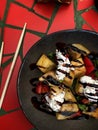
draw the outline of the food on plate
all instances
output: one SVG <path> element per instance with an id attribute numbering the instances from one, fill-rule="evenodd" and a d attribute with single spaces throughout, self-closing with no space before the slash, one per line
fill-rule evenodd
<path id="1" fill-rule="evenodd" d="M 83 60 L 81 56 L 80 58 L 75 59 L 77 60 L 72 60 L 71 63 L 73 65 L 74 69 L 74 77 L 76 78 L 81 76 L 85 74 L 86 72 L 86 68 Z"/>
<path id="2" fill-rule="evenodd" d="M 67 103 L 63 104 L 60 110 L 60 112 L 56 113 L 56 116 L 58 120 L 67 119 L 71 119 L 79 110 L 78 105 L 75 103 Z"/>
<path id="3" fill-rule="evenodd" d="M 56 67 L 55 63 L 53 63 L 44 53 L 37 62 L 38 63 L 36 63 L 39 69 L 44 73 L 45 73 L 55 68 Z"/>
<path id="4" fill-rule="evenodd" d="M 85 55 L 87 54 L 90 54 L 90 52 L 86 47 L 81 44 L 77 43 L 78 44 L 73 44 L 71 45 L 75 47 L 78 48 L 78 51 L 81 51 L 80 55 L 81 53 Z"/>
<path id="5" fill-rule="evenodd" d="M 73 119 L 88 119 L 92 117 L 97 119 L 98 117 L 98 82 L 97 75 L 98 66 L 97 62 L 98 58 L 97 57 L 97 53 L 92 52 L 87 48 L 81 44 L 77 43 L 71 44 L 67 44 L 62 42 L 58 42 L 57 44 L 56 42 L 56 49 L 51 56 L 52 56 L 50 59 L 50 55 L 41 54 L 43 55 L 41 55 L 36 63 L 37 68 L 42 72 L 42 75 L 38 77 L 36 82 L 32 83 L 33 87 L 33 91 L 35 95 L 36 96 L 32 97 L 32 102 L 35 107 L 40 110 L 56 116 L 57 120 L 61 120 L 68 119 L 66 120 Z"/>

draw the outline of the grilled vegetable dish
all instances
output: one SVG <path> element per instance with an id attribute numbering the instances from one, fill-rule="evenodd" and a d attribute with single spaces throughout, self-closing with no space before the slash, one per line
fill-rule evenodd
<path id="1" fill-rule="evenodd" d="M 98 119 L 98 81 L 97 77 L 98 61 L 98 57 L 97 53 L 91 51 L 81 44 L 77 43 L 71 44 L 60 43 L 56 43 L 56 48 L 55 53 L 52 53 L 52 52 L 48 55 L 42 54 L 39 58 L 36 64 L 37 69 L 43 73 L 42 76 L 38 77 L 37 78 L 32 80 L 32 78 L 30 81 L 32 85 L 33 91 L 35 95 L 32 99 L 32 104 L 33 104 L 35 108 L 53 115 L 59 120 L 70 119 L 86 119 L 93 118 Z"/>

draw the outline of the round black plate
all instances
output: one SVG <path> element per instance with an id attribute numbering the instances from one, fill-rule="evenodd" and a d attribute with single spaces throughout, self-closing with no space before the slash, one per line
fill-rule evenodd
<path id="1" fill-rule="evenodd" d="M 33 107 L 32 102 L 31 104 L 31 99 L 34 94 L 32 91 L 32 86 L 30 83 L 30 79 L 37 77 L 41 75 L 40 71 L 38 69 L 34 70 L 30 70 L 30 64 L 35 63 L 43 53 L 47 54 L 50 52 L 55 52 L 55 44 L 58 42 L 63 42 L 71 44 L 74 43 L 80 43 L 84 45 L 89 49 L 93 51 L 97 51 L 98 49 L 98 35 L 94 32 L 92 32 L 84 30 L 65 30 L 67 31 L 62 31 L 56 32 L 46 36 L 40 40 L 33 46 L 32 46 L 25 57 L 20 69 L 18 79 L 18 95 L 21 106 L 23 110 L 23 111 L 30 122 L 34 125 L 35 125 L 38 130 L 97 130 L 98 124 L 98 120 L 93 120 L 95 119 L 89 120 L 68 120 L 58 121 L 55 116 L 50 115 L 46 113 L 40 111 Z"/>

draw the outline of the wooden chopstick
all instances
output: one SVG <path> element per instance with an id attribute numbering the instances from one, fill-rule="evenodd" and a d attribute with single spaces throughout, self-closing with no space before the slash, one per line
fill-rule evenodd
<path id="1" fill-rule="evenodd" d="M 15 54 L 13 58 L 13 60 L 8 74 L 7 79 L 4 86 L 1 96 L 0 101 L 0 109 L 1 109 L 4 99 L 8 86 L 12 73 L 13 70 L 15 65 L 18 54 L 20 49 L 21 45 L 24 35 L 27 23 L 25 23 L 20 37 L 18 44 L 16 49 Z"/>
<path id="2" fill-rule="evenodd" d="M 4 46 L 4 42 L 3 41 L 1 46 L 0 53 L 0 67 L 1 69 L 2 58 Z"/>

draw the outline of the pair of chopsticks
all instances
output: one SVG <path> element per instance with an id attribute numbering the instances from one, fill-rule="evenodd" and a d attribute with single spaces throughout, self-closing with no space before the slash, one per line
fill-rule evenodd
<path id="1" fill-rule="evenodd" d="M 0 99 L 0 109 L 1 109 L 4 99 L 4 98 L 6 94 L 9 83 L 9 82 L 11 78 L 12 73 L 16 62 L 19 51 L 21 46 L 22 42 L 25 32 L 27 23 L 25 23 L 20 37 L 17 47 L 15 52 L 11 66 L 6 80 L 2 93 Z M 2 56 L 3 50 L 4 42 L 2 42 L 0 53 L 0 68 L 1 66 Z"/>

